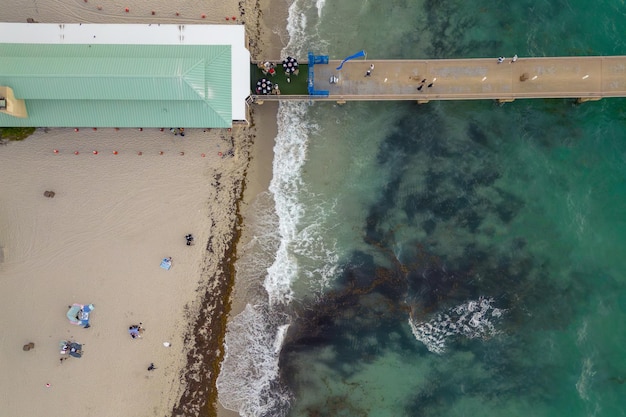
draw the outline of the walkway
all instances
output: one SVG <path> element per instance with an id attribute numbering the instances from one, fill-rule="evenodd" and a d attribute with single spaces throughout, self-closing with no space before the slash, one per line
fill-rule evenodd
<path id="1" fill-rule="evenodd" d="M 424 60 L 356 60 L 347 62 L 339 72 L 335 69 L 341 61 L 330 61 L 328 65 L 315 65 L 315 75 L 314 86 L 316 90 L 329 90 L 329 97 L 318 97 L 262 96 L 259 100 L 309 99 L 338 101 L 361 100 L 416 100 L 423 103 L 432 100 L 451 100 L 496 99 L 502 101 L 510 101 L 521 98 L 576 98 L 582 101 L 599 99 L 605 97 L 626 97 L 626 56 L 607 57 L 569 57 L 519 58 L 515 63 L 509 58 L 499 64 L 496 58 L 480 59 Z M 371 64 L 376 65 L 370 77 L 364 76 Z M 340 80 L 335 84 L 330 83 L 331 76 L 337 76 Z M 421 91 L 416 90 L 423 79 L 427 80 Z"/>

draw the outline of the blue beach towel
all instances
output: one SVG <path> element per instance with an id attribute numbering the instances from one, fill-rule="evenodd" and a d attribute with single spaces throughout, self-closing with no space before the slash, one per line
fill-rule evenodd
<path id="1" fill-rule="evenodd" d="M 161 263 L 160 266 L 162 268 L 169 271 L 172 265 L 171 259 L 167 258 L 164 258 Z"/>

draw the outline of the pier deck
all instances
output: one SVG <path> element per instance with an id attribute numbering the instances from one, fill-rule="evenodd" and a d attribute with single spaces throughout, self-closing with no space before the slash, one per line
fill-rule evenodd
<path id="1" fill-rule="evenodd" d="M 492 99 L 507 101 L 523 98 L 576 98 L 582 101 L 599 99 L 605 97 L 626 97 L 626 56 L 595 57 L 566 57 L 520 58 L 514 63 L 510 58 L 499 64 L 496 58 L 477 59 L 423 60 L 356 60 L 347 62 L 339 72 L 335 69 L 342 61 L 330 61 L 328 65 L 320 64 L 315 67 L 314 90 L 329 90 L 328 97 L 306 96 L 257 96 L 257 100 L 283 100 L 296 99 L 341 101 L 364 100 L 374 101 L 389 100 L 415 100 L 421 102 L 436 100 L 457 100 Z M 376 67 L 369 78 L 364 75 L 372 63 Z M 427 80 L 421 91 L 416 90 L 423 78 Z M 337 76 L 340 80 L 335 84 L 330 83 L 331 76 Z"/>

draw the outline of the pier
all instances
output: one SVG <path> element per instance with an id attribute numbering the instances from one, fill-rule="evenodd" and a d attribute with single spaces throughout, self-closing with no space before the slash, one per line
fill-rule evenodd
<path id="1" fill-rule="evenodd" d="M 341 70 L 336 70 L 341 61 L 330 60 L 322 64 L 315 64 L 309 71 L 310 63 L 302 63 L 302 72 L 296 77 L 291 77 L 291 83 L 286 90 L 281 82 L 281 95 L 253 95 L 251 99 L 259 103 L 272 100 L 305 100 L 345 102 L 350 101 L 363 101 L 408 100 L 423 103 L 435 100 L 470 100 L 489 99 L 508 102 L 518 99 L 551 98 L 573 98 L 580 102 L 596 100 L 607 97 L 626 97 L 626 56 L 590 56 L 586 57 L 559 57 L 519 58 L 514 62 L 510 57 L 499 63 L 497 58 L 426 60 L 354 60 L 346 62 Z M 365 76 L 372 63 L 375 67 L 370 76 Z M 306 87 L 311 87 L 316 94 L 310 94 Z M 330 83 L 332 77 L 337 77 L 337 83 Z M 419 92 L 422 80 L 426 80 Z"/>

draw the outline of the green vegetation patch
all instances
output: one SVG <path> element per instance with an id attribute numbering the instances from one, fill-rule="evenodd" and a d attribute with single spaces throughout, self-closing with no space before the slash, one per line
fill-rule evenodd
<path id="1" fill-rule="evenodd" d="M 35 132 L 35 127 L 5 127 L 0 129 L 0 140 L 18 141 L 26 138 L 31 135 Z"/>

